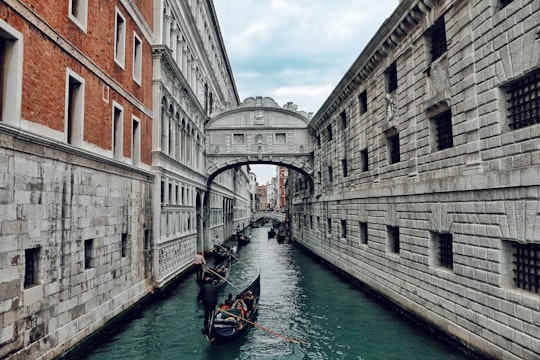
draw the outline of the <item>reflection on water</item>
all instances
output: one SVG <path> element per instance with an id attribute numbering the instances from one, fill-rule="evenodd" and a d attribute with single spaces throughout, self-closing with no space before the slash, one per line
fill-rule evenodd
<path id="1" fill-rule="evenodd" d="M 114 359 L 147 360 L 162 359 L 343 359 L 379 360 L 384 359 L 414 359 L 445 360 L 464 359 L 468 358 L 435 337 L 403 319 L 396 313 L 378 304 L 377 299 L 367 296 L 339 278 L 291 244 L 278 244 L 275 239 L 267 239 L 267 228 L 252 229 L 252 242 L 240 249 L 230 275 L 230 282 L 242 290 L 261 272 L 261 298 L 257 322 L 261 326 L 252 328 L 245 336 L 225 345 L 212 345 L 200 333 L 203 321 L 203 310 L 196 300 L 198 288 L 195 282 L 195 275 L 185 277 L 165 298 L 155 302 L 136 318 L 128 323 L 106 343 L 100 345 L 85 358 L 89 360 Z M 228 293 L 237 294 L 237 289 L 227 284 L 220 294 L 224 300 Z M 304 342 L 300 344 L 287 341 L 271 332 Z"/>

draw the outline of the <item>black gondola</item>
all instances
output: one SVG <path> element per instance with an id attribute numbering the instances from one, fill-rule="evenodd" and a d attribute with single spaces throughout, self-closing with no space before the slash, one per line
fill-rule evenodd
<path id="1" fill-rule="evenodd" d="M 227 281 L 230 271 L 232 263 L 231 257 L 227 256 L 224 260 L 220 262 L 216 261 L 212 266 L 205 270 L 204 275 L 203 273 L 203 278 L 209 278 L 210 282 L 216 286 L 216 287 L 220 287 L 224 285 Z"/>
<path id="2" fill-rule="evenodd" d="M 245 289 L 237 295 L 235 302 L 231 308 L 221 308 L 212 318 L 207 327 L 202 329 L 202 333 L 211 343 L 222 344 L 231 341 L 247 331 L 257 314 L 260 295 L 260 273 L 255 280 Z M 246 305 L 247 309 L 240 310 L 242 302 Z M 237 301 L 242 298 L 242 301 Z"/>
<path id="3" fill-rule="evenodd" d="M 276 235 L 276 230 L 275 232 L 274 228 L 271 228 L 268 232 L 268 239 L 274 238 Z"/>
<path id="4" fill-rule="evenodd" d="M 242 234 L 238 233 L 240 234 L 237 234 L 237 243 L 239 247 L 245 245 L 246 245 L 251 242 L 251 240 L 250 236 Z"/>

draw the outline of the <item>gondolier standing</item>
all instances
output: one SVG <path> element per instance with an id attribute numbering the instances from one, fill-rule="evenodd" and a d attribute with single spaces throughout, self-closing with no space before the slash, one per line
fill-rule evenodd
<path id="1" fill-rule="evenodd" d="M 201 298 L 204 308 L 205 313 L 204 322 L 204 328 L 208 327 L 208 322 L 209 318 L 213 316 L 213 313 L 217 305 L 218 296 L 218 292 L 217 287 L 213 285 L 208 277 L 204 279 L 204 284 L 201 290 Z"/>
<path id="2" fill-rule="evenodd" d="M 203 265 L 207 264 L 206 263 L 205 259 L 202 253 L 203 252 L 199 252 L 195 255 L 195 259 L 194 263 L 197 276 L 197 281 L 201 281 L 202 280 L 203 270 Z"/>

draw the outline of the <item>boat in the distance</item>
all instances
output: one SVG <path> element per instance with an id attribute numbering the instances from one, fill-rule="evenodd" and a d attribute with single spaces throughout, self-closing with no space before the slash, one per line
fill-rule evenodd
<path id="1" fill-rule="evenodd" d="M 227 283 L 229 274 L 231 269 L 232 261 L 231 257 L 229 256 L 218 262 L 217 259 L 214 264 L 210 267 L 205 270 L 202 278 L 218 287 L 221 287 Z"/>
<path id="2" fill-rule="evenodd" d="M 257 313 L 260 295 L 260 273 L 253 282 L 236 296 L 232 306 L 220 306 L 216 313 L 211 319 L 207 326 L 201 330 L 203 334 L 211 343 L 220 344 L 226 343 L 245 333 L 253 323 Z"/>

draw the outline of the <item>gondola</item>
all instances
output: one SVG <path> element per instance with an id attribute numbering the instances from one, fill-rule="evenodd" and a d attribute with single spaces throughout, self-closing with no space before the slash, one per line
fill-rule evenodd
<path id="1" fill-rule="evenodd" d="M 212 343 L 217 344 L 221 344 L 229 342 L 246 332 L 255 318 L 257 313 L 260 295 L 260 273 L 255 280 L 245 289 L 237 295 L 236 299 L 246 299 L 245 303 L 249 308 L 243 312 L 237 308 L 237 303 L 233 303 L 233 307 L 221 307 L 209 322 L 208 326 L 202 329 L 203 335 Z M 248 298 L 252 298 L 251 306 L 249 307 L 250 301 L 247 301 Z"/>
<path id="2" fill-rule="evenodd" d="M 274 238 L 276 235 L 276 230 L 275 232 L 274 228 L 271 228 L 268 232 L 268 239 Z"/>
<path id="3" fill-rule="evenodd" d="M 215 263 L 218 263 L 223 261 L 227 258 L 234 254 L 236 250 L 236 245 L 232 248 L 231 248 L 227 246 L 215 245 L 214 247 L 210 253 L 213 257 L 215 261 Z"/>
<path id="4" fill-rule="evenodd" d="M 247 235 L 244 235 L 240 233 L 238 234 L 237 235 L 237 242 L 238 246 L 241 246 L 246 245 L 251 242 L 251 237 Z"/>
<path id="5" fill-rule="evenodd" d="M 205 270 L 203 275 L 203 279 L 208 278 L 210 282 L 216 286 L 216 287 L 220 287 L 224 285 L 227 281 L 230 271 L 232 263 L 231 257 L 227 256 L 223 261 L 218 262 L 217 260 L 212 266 Z"/>

